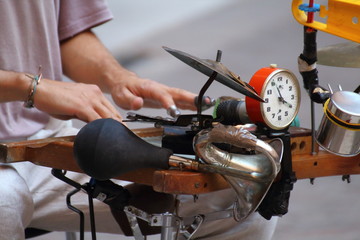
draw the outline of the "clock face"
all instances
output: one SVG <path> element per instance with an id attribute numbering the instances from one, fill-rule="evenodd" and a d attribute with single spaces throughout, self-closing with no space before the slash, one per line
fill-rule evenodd
<path id="1" fill-rule="evenodd" d="M 290 125 L 296 116 L 299 110 L 300 102 L 300 89 L 298 81 L 296 77 L 290 72 L 286 70 L 282 69 L 278 69 L 270 74 L 263 84 L 262 90 L 260 95 L 265 101 L 264 103 L 260 103 L 260 108 L 263 120 L 264 120 L 266 125 L 273 129 L 282 129 Z"/>

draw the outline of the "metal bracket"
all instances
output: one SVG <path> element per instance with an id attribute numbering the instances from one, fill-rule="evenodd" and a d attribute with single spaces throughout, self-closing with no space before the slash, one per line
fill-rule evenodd
<path id="1" fill-rule="evenodd" d="M 135 240 L 144 240 L 147 238 L 142 234 L 138 223 L 137 218 L 141 219 L 147 222 L 151 226 L 156 226 L 161 227 L 161 240 L 173 240 L 177 239 L 178 235 L 181 234 L 185 236 L 188 240 L 192 239 L 194 235 L 200 228 L 204 222 L 223 219 L 233 217 L 233 209 L 226 210 L 202 215 L 198 215 L 191 217 L 187 217 L 183 218 L 167 212 L 160 214 L 149 214 L 135 207 L 131 206 L 127 206 L 123 209 L 129 221 Z"/>
<path id="2" fill-rule="evenodd" d="M 138 223 L 137 218 L 141 219 L 147 222 L 151 226 L 159 226 L 162 228 L 161 235 L 161 240 L 170 240 L 174 239 L 174 228 L 178 228 L 180 225 L 181 219 L 178 217 L 170 213 L 156 214 L 149 214 L 135 207 L 131 206 L 127 206 L 123 209 L 129 221 L 131 229 L 132 229 L 135 240 L 144 240 L 147 238 L 142 233 Z"/>

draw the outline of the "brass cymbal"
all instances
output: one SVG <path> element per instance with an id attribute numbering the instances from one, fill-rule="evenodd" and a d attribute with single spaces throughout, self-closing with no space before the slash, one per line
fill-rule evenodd
<path id="1" fill-rule="evenodd" d="M 259 101 L 264 102 L 264 101 L 252 87 L 248 83 L 241 80 L 239 76 L 233 73 L 220 62 L 208 59 L 200 59 L 184 52 L 166 47 L 162 48 L 180 60 L 197 70 L 210 77 L 215 71 L 218 74 L 214 79 L 232 89 L 241 93 L 247 96 L 255 99 Z"/>
<path id="2" fill-rule="evenodd" d="M 337 44 L 322 48 L 317 51 L 317 56 L 318 60 L 317 63 L 321 65 L 340 67 L 353 68 L 360 68 L 360 44 L 353 42 L 343 43 Z"/>

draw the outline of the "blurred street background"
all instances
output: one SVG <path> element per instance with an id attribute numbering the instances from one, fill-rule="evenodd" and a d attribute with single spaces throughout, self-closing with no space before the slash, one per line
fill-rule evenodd
<path id="1" fill-rule="evenodd" d="M 235 73 L 240 75 L 243 80 L 248 81 L 257 70 L 270 64 L 276 64 L 280 67 L 288 69 L 294 72 L 302 86 L 302 79 L 298 71 L 297 58 L 303 49 L 303 26 L 296 22 L 291 13 L 291 0 L 184 0 L 162 1 L 158 0 L 146 1 L 134 0 L 130 1 L 108 0 L 115 19 L 95 29 L 95 31 L 119 62 L 142 77 L 152 79 L 174 87 L 180 87 L 197 93 L 208 78 L 161 49 L 165 46 L 186 52 L 200 58 L 215 59 L 217 50 L 222 50 L 222 63 Z M 360 240 L 360 207 L 359 203 L 360 191 L 360 176 L 351 176 L 351 184 L 341 181 L 341 175 L 315 179 L 313 186 L 309 180 L 298 180 L 291 194 L 289 213 L 280 218 L 273 240 L 339 240 Z M 343 90 L 353 91 L 360 84 L 359 69 L 318 66 L 320 84 L 326 88 L 329 83 L 336 91 L 340 83 Z M 299 116 L 301 127 L 310 128 L 310 100 L 302 87 L 302 99 Z M 226 95 L 243 97 L 238 93 L 216 82 L 209 89 L 206 94 L 215 98 Z M 318 48 L 347 41 L 343 39 L 318 31 Z M 139 113 L 152 116 L 166 116 L 166 110 L 141 109 Z M 64 233 L 52 233 L 33 239 L 65 239 Z M 98 239 L 106 240 L 115 239 L 133 239 L 120 236 L 105 234 L 98 234 Z M 316 106 L 316 128 L 322 117 L 322 106 Z M 152 127 L 151 125 L 128 123 L 130 128 Z M 127 111 L 119 110 L 125 118 Z M 83 123 L 76 122 L 79 126 Z"/>

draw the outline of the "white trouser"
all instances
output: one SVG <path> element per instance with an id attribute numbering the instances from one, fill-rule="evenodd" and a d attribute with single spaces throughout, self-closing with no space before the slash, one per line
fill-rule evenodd
<path id="1" fill-rule="evenodd" d="M 52 176 L 50 168 L 37 166 L 29 162 L 21 162 L 9 165 L 0 165 L 0 180 L 2 184 L 0 191 L 0 239 L 13 240 L 24 240 L 24 228 L 31 227 L 52 231 L 79 231 L 79 215 L 67 208 L 65 198 L 68 193 L 75 188 Z M 256 213 L 242 223 L 238 223 L 231 219 L 218 220 L 204 224 L 199 230 L 198 239 L 246 240 L 250 239 L 265 240 L 271 239 L 277 221 L 277 217 L 268 222 Z M 178 196 L 179 204 L 178 212 L 180 216 L 193 216 L 198 213 L 206 213 L 225 209 L 231 206 L 234 200 L 234 192 L 229 189 L 212 193 L 200 195 L 198 200 L 194 203 L 193 196 L 182 195 Z M 113 218 L 108 206 L 94 199 L 94 206 L 96 221 L 96 228 L 97 232 L 117 233 L 122 234 L 121 229 Z M 71 135 L 75 135 L 78 130 L 72 127 L 71 122 L 52 119 L 46 128 L 34 135 L 30 139 Z M 89 231 L 88 197 L 85 193 L 79 192 L 72 197 L 72 204 L 83 211 L 85 215 L 85 229 Z M 65 175 L 81 184 L 88 182 L 89 176 L 82 174 L 69 172 Z M 122 184 L 127 184 L 127 182 L 116 182 Z"/>
<path id="2" fill-rule="evenodd" d="M 0 240 L 20 240 L 24 239 L 24 228 L 29 227 L 52 231 L 79 231 L 80 219 L 78 214 L 67 208 L 65 199 L 67 194 L 75 188 L 54 177 L 51 173 L 51 168 L 43 167 L 38 166 L 29 162 L 20 162 L 12 164 L 4 164 L 0 165 L 0 179 L 1 183 L 0 192 Z M 94 206 L 96 213 L 96 230 L 100 232 L 117 233 L 122 233 L 120 228 L 113 218 L 108 206 L 100 201 L 94 200 Z M 63 121 L 51 119 L 46 128 L 33 135 L 29 139 L 43 138 L 70 135 L 75 135 L 78 131 L 78 129 L 73 128 L 70 121 Z M 88 198 L 85 193 L 79 192 L 71 198 L 72 204 L 83 211 L 85 215 L 85 230 L 90 231 L 88 204 Z M 89 181 L 89 176 L 82 174 L 69 172 L 65 175 L 81 184 L 85 183 Z"/>
<path id="3" fill-rule="evenodd" d="M 204 223 L 199 229 L 195 236 L 196 239 L 217 240 L 269 240 L 272 238 L 278 218 L 274 217 L 269 221 L 260 216 L 257 212 L 252 214 L 242 222 L 237 222 L 232 218 L 228 218 Z M 183 217 L 188 216 L 194 216 L 194 214 L 205 214 L 220 211 L 232 207 L 236 197 L 234 191 L 230 189 L 223 190 L 199 195 L 198 198 L 195 202 L 193 196 L 185 195 L 179 195 L 178 199 L 180 203 L 178 211 L 178 215 Z"/>

